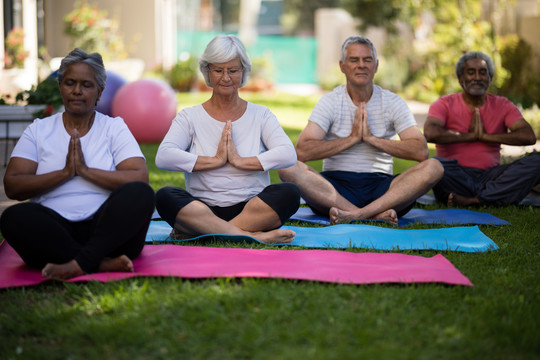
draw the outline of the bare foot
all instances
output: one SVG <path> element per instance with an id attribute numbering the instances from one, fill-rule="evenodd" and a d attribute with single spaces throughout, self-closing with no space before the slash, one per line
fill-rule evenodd
<path id="1" fill-rule="evenodd" d="M 98 268 L 98 272 L 134 272 L 134 267 L 131 259 L 125 255 L 121 255 L 114 258 L 104 258 L 101 262 Z"/>
<path id="2" fill-rule="evenodd" d="M 373 217 L 372 219 L 377 220 L 381 220 L 387 222 L 388 222 L 394 225 L 398 225 L 398 219 L 397 212 L 393 209 L 389 209 Z"/>
<path id="3" fill-rule="evenodd" d="M 466 206 L 478 204 L 480 203 L 480 200 L 476 197 L 467 197 L 453 193 L 450 193 L 448 197 L 447 205 L 450 207 L 455 206 Z"/>
<path id="4" fill-rule="evenodd" d="M 77 260 L 72 260 L 67 263 L 63 264 L 54 264 L 50 263 L 46 264 L 42 271 L 42 275 L 44 278 L 57 279 L 68 279 L 74 277 L 79 276 L 84 274 L 84 272 L 76 261 Z"/>
<path id="5" fill-rule="evenodd" d="M 190 234 L 188 234 L 176 229 L 177 228 L 173 228 L 169 235 L 170 240 L 182 240 L 191 239 L 195 237 L 196 237 L 196 235 Z"/>
<path id="6" fill-rule="evenodd" d="M 265 232 L 259 232 L 252 234 L 254 238 L 264 243 L 269 244 L 290 243 L 294 240 L 295 232 L 291 230 L 275 229 L 277 230 L 273 230 Z"/>
<path id="7" fill-rule="evenodd" d="M 369 220 L 365 218 L 359 217 L 351 212 L 346 211 L 338 209 L 339 208 L 332 207 L 329 212 L 330 220 L 331 224 L 336 224 L 359 220 Z M 392 209 L 390 209 L 376 215 L 369 219 L 377 220 L 381 220 L 396 225 L 398 224 L 398 219 L 396 211 Z"/>
<path id="8" fill-rule="evenodd" d="M 337 224 L 356 220 L 355 216 L 351 213 L 347 211 L 341 210 L 335 207 L 332 207 L 329 212 L 329 216 L 331 224 Z"/>

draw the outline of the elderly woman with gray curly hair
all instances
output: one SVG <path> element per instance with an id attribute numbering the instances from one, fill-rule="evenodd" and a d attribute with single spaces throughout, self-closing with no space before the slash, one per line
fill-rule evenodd
<path id="1" fill-rule="evenodd" d="M 270 184 L 269 170 L 284 168 L 292 165 L 297 161 L 293 144 L 281 127 L 277 119 L 268 108 L 248 102 L 239 96 L 239 89 L 246 84 L 251 70 L 251 62 L 241 41 L 233 35 L 218 35 L 210 42 L 199 60 L 200 69 L 207 84 L 212 90 L 211 98 L 202 104 L 184 109 L 175 117 L 169 130 L 159 147 L 156 157 L 156 165 L 165 170 L 185 172 L 186 190 L 176 187 L 164 187 L 156 193 L 157 209 L 161 217 L 173 227 L 171 237 L 192 237 L 203 234 L 223 234 L 251 236 L 264 243 L 290 243 L 296 234 L 292 231 L 279 228 L 299 209 L 300 192 L 297 186 L 291 183 Z"/>
<path id="2" fill-rule="evenodd" d="M 29 266 L 41 269 L 43 277 L 65 279 L 93 272 L 134 272 L 132 260 L 142 251 L 155 202 L 154 192 L 148 184 L 148 172 L 144 157 L 135 139 L 122 119 L 109 117 L 94 110 L 106 85 L 106 74 L 101 55 L 97 53 L 88 54 L 76 48 L 62 60 L 58 75 L 59 88 L 66 111 L 35 121 L 27 127 L 13 150 L 4 178 L 5 191 L 8 197 L 18 200 L 29 200 L 12 206 L 5 210 L 0 219 L 0 228 L 6 240 Z"/>

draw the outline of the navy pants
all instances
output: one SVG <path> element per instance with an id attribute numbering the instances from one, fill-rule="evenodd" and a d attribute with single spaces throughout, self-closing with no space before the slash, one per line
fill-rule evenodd
<path id="1" fill-rule="evenodd" d="M 85 273 L 95 272 L 104 258 L 125 255 L 132 259 L 136 258 L 143 249 L 147 232 L 155 204 L 155 197 L 152 188 L 144 182 L 131 182 L 123 185 L 114 190 L 91 219 L 76 222 L 67 220 L 55 211 L 40 204 L 32 202 L 26 202 L 14 205 L 6 209 L 0 218 L 0 228 L 5 239 L 29 266 L 41 269 L 48 263 L 62 264 L 75 259 Z"/>
<path id="2" fill-rule="evenodd" d="M 540 183 L 540 153 L 533 153 L 511 163 L 493 167 L 486 170 L 458 165 L 457 160 L 436 157 L 444 167 L 444 176 L 433 189 L 437 200 L 443 203 L 447 203 L 449 194 L 453 193 L 467 197 L 478 197 L 481 204 L 501 206 L 505 205 L 518 204 L 531 190 L 535 186 Z"/>

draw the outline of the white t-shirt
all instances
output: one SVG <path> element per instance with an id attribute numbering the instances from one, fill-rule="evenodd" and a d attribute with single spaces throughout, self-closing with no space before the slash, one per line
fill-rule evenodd
<path id="1" fill-rule="evenodd" d="M 297 159 L 293 144 L 281 127 L 276 117 L 264 106 L 248 103 L 245 113 L 238 119 L 232 122 L 232 134 L 238 153 L 242 157 L 256 156 L 265 171 L 248 171 L 235 168 L 228 163 L 220 168 L 204 171 L 192 172 L 198 156 L 215 156 L 225 123 L 212 118 L 201 105 L 183 109 L 174 119 L 168 132 L 161 143 L 156 156 L 156 166 L 165 170 L 185 172 L 187 192 L 213 206 L 230 206 L 250 199 L 260 193 L 270 182 L 269 170 L 283 168 L 294 165 Z"/>
<path id="2" fill-rule="evenodd" d="M 116 165 L 129 158 L 136 157 L 144 158 L 139 146 L 121 117 L 113 118 L 97 112 L 94 121 L 89 132 L 80 139 L 85 161 L 88 167 L 111 171 L 116 170 Z M 24 158 L 38 163 L 36 174 L 42 174 L 63 169 L 65 166 L 69 143 L 71 138 L 64 126 L 61 112 L 43 119 L 36 119 L 27 127 L 13 150 L 11 157 Z M 48 192 L 29 200 L 51 208 L 67 219 L 73 221 L 79 221 L 84 220 L 92 216 L 109 196 L 110 191 L 94 184 L 79 176 L 75 176 L 67 182 Z"/>
<path id="3" fill-rule="evenodd" d="M 412 126 L 416 126 L 416 122 L 412 113 L 405 102 L 397 95 L 374 84 L 373 93 L 367 104 L 368 123 L 372 134 L 379 138 L 395 140 L 397 134 Z M 350 135 L 357 107 L 352 101 L 348 93 L 345 84 L 337 87 L 331 92 L 323 96 L 315 106 L 309 120 L 319 125 L 326 133 L 324 140 L 330 140 L 346 137 Z M 392 156 L 375 148 L 368 144 L 361 142 L 333 156 L 323 160 L 323 171 L 378 172 L 392 174 L 393 162 Z"/>

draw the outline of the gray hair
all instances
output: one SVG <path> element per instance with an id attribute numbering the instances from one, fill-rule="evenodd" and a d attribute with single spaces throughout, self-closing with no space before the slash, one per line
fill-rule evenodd
<path id="1" fill-rule="evenodd" d="M 243 87 L 247 81 L 252 68 L 251 61 L 242 43 L 239 38 L 233 35 L 218 35 L 212 39 L 199 59 L 199 67 L 207 86 L 211 87 L 209 79 L 209 64 L 224 63 L 239 57 L 241 61 L 243 69 L 242 80 L 240 87 Z"/>
<path id="2" fill-rule="evenodd" d="M 59 83 L 62 82 L 68 67 L 73 64 L 82 62 L 87 64 L 91 66 L 94 71 L 95 75 L 95 79 L 97 83 L 98 87 L 104 89 L 106 84 L 106 80 L 107 76 L 102 57 L 98 52 L 89 54 L 78 48 L 75 48 L 65 57 L 61 60 L 61 64 L 58 70 L 58 79 Z"/>
<path id="3" fill-rule="evenodd" d="M 374 57 L 374 60 L 376 63 L 377 59 L 377 52 L 373 43 L 368 39 L 364 37 L 360 36 L 349 36 L 345 41 L 342 46 L 342 49 L 341 60 L 344 64 L 346 62 L 347 50 L 350 45 L 355 44 L 361 44 L 370 47 Z"/>
<path id="4" fill-rule="evenodd" d="M 476 51 L 472 51 L 464 54 L 460 57 L 455 67 L 456 75 L 459 80 L 464 73 L 465 65 L 468 60 L 475 59 L 480 59 L 485 61 L 487 65 L 490 78 L 493 78 L 495 73 L 495 68 L 494 63 L 491 57 L 486 54 L 482 52 Z"/>

